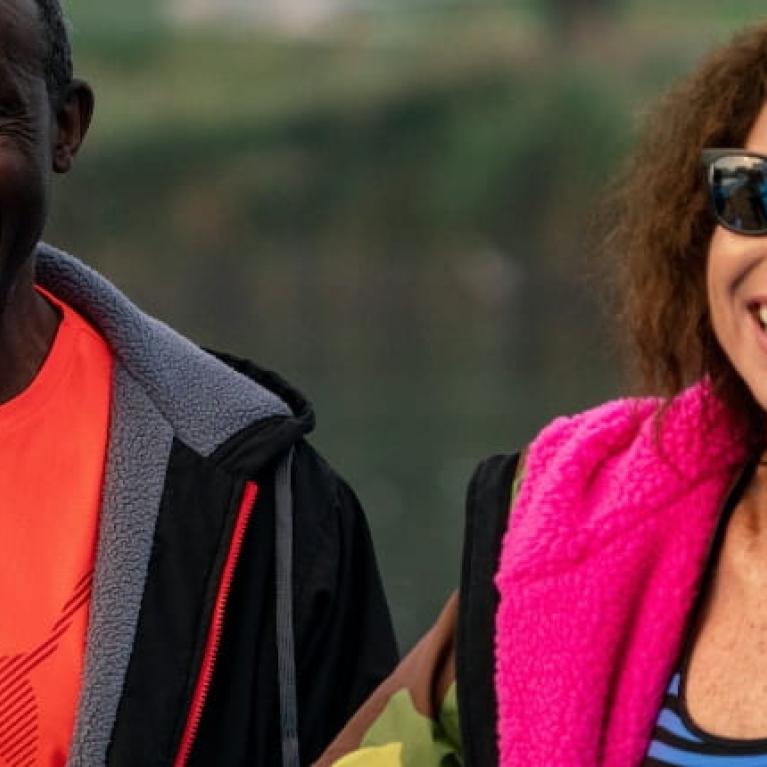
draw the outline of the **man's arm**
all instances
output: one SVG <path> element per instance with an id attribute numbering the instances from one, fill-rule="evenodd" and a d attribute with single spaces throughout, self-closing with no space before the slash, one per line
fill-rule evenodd
<path id="1" fill-rule="evenodd" d="M 296 447 L 293 470 L 294 620 L 297 684 L 298 724 L 302 765 L 316 758 L 380 682 L 392 672 L 398 660 L 396 641 L 365 516 L 355 495 L 311 447 L 301 441 Z"/>
<path id="2" fill-rule="evenodd" d="M 444 607 L 437 621 L 402 661 L 397 668 L 377 689 L 357 712 L 313 767 L 376 765 L 382 767 L 442 767 L 462 764 L 462 750 L 455 678 L 455 640 L 458 615 L 458 598 L 455 592 Z"/>

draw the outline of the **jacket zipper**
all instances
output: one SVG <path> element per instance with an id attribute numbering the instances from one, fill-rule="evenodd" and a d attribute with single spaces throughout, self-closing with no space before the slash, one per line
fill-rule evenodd
<path id="1" fill-rule="evenodd" d="M 174 761 L 174 767 L 185 767 L 191 754 L 208 695 L 222 635 L 227 603 L 248 523 L 256 502 L 259 487 L 253 482 L 247 482 L 244 491 L 235 523 L 235 527 L 219 586 L 200 670 L 195 687 L 190 708 L 177 755 Z"/>

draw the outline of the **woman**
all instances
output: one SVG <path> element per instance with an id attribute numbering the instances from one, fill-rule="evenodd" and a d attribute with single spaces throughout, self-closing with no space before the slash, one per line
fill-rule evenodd
<path id="1" fill-rule="evenodd" d="M 653 765 L 767 765 L 767 105 L 767 24 L 744 32 L 709 58 L 666 97 L 652 119 L 622 185 L 618 220 L 607 241 L 620 277 L 623 314 L 648 389 L 661 397 L 618 400 L 571 418 L 558 419 L 541 432 L 522 457 L 493 458 L 479 467 L 469 492 L 467 537 L 460 602 L 449 604 L 439 623 L 343 732 L 321 764 L 361 746 L 370 748 L 347 756 L 344 764 L 543 765 L 547 767 Z M 450 705 L 457 680 L 458 709 Z"/>

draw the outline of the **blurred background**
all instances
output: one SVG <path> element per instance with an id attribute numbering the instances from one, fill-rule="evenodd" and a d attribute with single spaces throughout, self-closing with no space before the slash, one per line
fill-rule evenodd
<path id="1" fill-rule="evenodd" d="M 763 0 L 495 0 L 65 0 L 73 26 L 77 68 L 96 88 L 98 109 L 91 136 L 74 174 L 59 184 L 48 238 L 99 268 L 141 305 L 202 344 L 232 351 L 279 371 L 313 400 L 319 419 L 313 441 L 355 488 L 367 510 L 402 648 L 406 650 L 433 620 L 459 579 L 465 488 L 475 463 L 491 453 L 519 449 L 552 415 L 584 409 L 621 390 L 624 379 L 611 346 L 610 321 L 593 286 L 589 229 L 597 200 L 634 137 L 638 118 L 667 84 L 740 26 L 764 17 Z"/>

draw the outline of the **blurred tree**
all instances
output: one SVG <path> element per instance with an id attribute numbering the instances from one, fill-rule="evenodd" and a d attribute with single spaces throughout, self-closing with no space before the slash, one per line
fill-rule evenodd
<path id="1" fill-rule="evenodd" d="M 58 191 L 49 239 L 85 257 L 149 309 L 204 344 L 249 356 L 282 372 L 310 393 L 320 415 L 316 442 L 350 480 L 367 507 L 404 649 L 422 633 L 458 579 L 465 482 L 480 456 L 518 448 L 556 413 L 575 412 L 616 393 L 617 366 L 594 320 L 598 307 L 582 286 L 593 271 L 584 260 L 589 209 L 630 140 L 635 111 L 718 37 L 763 14 L 763 0 L 722 3 L 707 0 L 357 0 L 377 12 L 312 36 L 284 37 L 265 29 L 170 28 L 162 0 L 66 0 L 75 32 L 78 67 L 96 86 L 99 106 L 94 129 L 76 170 Z M 539 34 L 545 20 L 551 40 Z"/>
<path id="2" fill-rule="evenodd" d="M 128 3 L 121 0 L 66 0 L 64 7 L 72 23 L 75 42 L 79 43 L 85 40 L 131 40 L 153 35 L 166 28 L 167 20 L 163 3 L 156 0 L 132 0 Z"/>
<path id="3" fill-rule="evenodd" d="M 593 30 L 594 26 L 610 18 L 621 4 L 621 0 L 544 0 L 544 9 L 553 30 L 558 37 L 568 40 L 588 38 L 589 31 Z"/>

